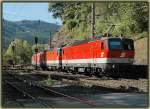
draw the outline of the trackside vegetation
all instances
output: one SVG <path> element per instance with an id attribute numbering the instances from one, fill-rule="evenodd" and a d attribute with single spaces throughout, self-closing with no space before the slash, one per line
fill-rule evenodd
<path id="1" fill-rule="evenodd" d="M 143 1 L 131 2 L 122 2 L 117 1 L 115 2 L 95 2 L 95 7 L 96 15 L 95 13 L 96 21 L 96 34 L 99 35 L 104 34 L 112 24 L 115 25 L 115 29 L 111 32 L 114 36 L 122 34 L 126 36 L 127 37 L 132 37 L 136 34 L 149 31 L 148 30 L 148 2 Z M 71 39 L 84 39 L 88 38 L 91 33 L 91 17 L 92 19 L 91 13 L 92 9 L 91 7 L 92 2 L 56 2 L 54 3 L 49 3 L 49 12 L 53 12 L 53 16 L 56 18 L 61 18 L 63 22 L 63 27 L 61 28 L 61 32 L 63 32 L 64 36 Z"/>
<path id="2" fill-rule="evenodd" d="M 15 64 L 30 64 L 31 62 L 31 57 L 34 53 L 34 48 L 35 50 L 36 45 L 32 45 L 25 40 L 17 39 L 16 39 L 12 42 L 11 42 L 8 48 L 4 54 L 3 55 L 2 53 L 3 57 L 2 61 L 4 65 L 9 63 L 7 62 L 10 60 L 15 60 Z M 38 44 L 37 46 L 39 50 L 39 51 L 43 51 L 44 49 L 44 45 L 42 44 Z M 15 49 L 13 53 L 12 47 L 14 42 L 15 44 Z"/>

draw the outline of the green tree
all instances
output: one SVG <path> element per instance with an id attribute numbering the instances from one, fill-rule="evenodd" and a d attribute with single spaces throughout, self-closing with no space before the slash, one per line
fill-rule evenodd
<path id="1" fill-rule="evenodd" d="M 123 34 L 128 35 L 146 31 L 148 31 L 148 2 L 140 1 L 136 2 L 96 2 L 96 32 L 97 34 L 101 34 L 107 31 L 107 30 L 110 26 L 110 24 L 114 24 L 117 26 L 116 27 L 112 33 L 115 35 Z M 64 32 L 66 35 L 66 36 L 71 35 L 71 37 L 75 38 L 79 35 L 83 34 L 88 36 L 90 33 L 90 29 L 91 23 L 90 25 L 91 19 L 91 3 L 83 2 L 61 2 L 57 3 L 50 3 L 49 7 L 49 11 L 53 12 L 54 17 L 58 17 L 62 19 L 63 20 L 63 24 Z"/>
<path id="2" fill-rule="evenodd" d="M 26 41 L 21 40 L 19 39 L 15 39 L 14 42 L 11 42 L 7 50 L 6 51 L 6 52 L 3 57 L 3 61 L 5 65 L 6 64 L 8 60 L 14 60 L 15 58 L 15 63 L 18 64 L 26 64 L 31 62 L 32 50 L 32 48 L 30 44 Z M 13 54 L 12 47 L 13 43 L 15 43 L 16 47 L 15 45 L 15 50 Z"/>

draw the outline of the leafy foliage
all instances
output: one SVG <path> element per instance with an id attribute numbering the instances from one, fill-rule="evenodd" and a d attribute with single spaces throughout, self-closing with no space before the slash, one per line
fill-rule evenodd
<path id="1" fill-rule="evenodd" d="M 36 45 L 33 45 L 33 46 L 30 44 L 25 40 L 16 39 L 12 42 L 11 42 L 7 50 L 6 51 L 6 52 L 3 56 L 3 64 L 7 64 L 8 60 L 14 60 L 15 58 L 15 64 L 30 64 L 31 62 L 31 57 L 34 53 L 34 48 L 35 50 Z M 44 48 L 44 45 L 40 44 L 38 44 L 37 47 L 41 52 Z M 12 47 L 12 46 L 15 41 L 15 50 L 13 54 Z"/>
<path id="2" fill-rule="evenodd" d="M 96 35 L 100 35 L 107 31 L 107 30 L 110 26 L 110 25 L 114 24 L 116 25 L 114 31 L 111 31 L 113 35 L 118 35 L 123 34 L 127 36 L 127 35 L 131 35 L 136 33 L 140 33 L 146 31 L 148 31 L 148 2 L 140 1 L 136 2 L 96 2 L 96 28 Z M 54 12 L 53 16 L 56 18 L 58 17 L 62 19 L 63 21 L 63 31 L 65 34 L 65 36 L 70 37 L 76 39 L 83 39 L 88 38 L 91 32 L 90 27 L 91 29 L 91 3 L 83 2 L 57 2 L 55 3 L 50 3 L 49 7 L 49 11 Z"/>
<path id="3" fill-rule="evenodd" d="M 12 47 L 13 43 L 12 41 L 8 48 L 5 54 L 4 55 L 4 60 L 5 58 L 4 64 L 6 61 L 6 64 L 8 60 L 13 60 L 15 58 L 16 63 L 21 63 L 19 64 L 25 63 L 29 63 L 29 61 L 31 57 L 32 53 L 31 50 L 31 46 L 28 42 L 27 44 L 27 41 L 24 41 L 22 40 L 17 39 L 14 41 L 15 43 L 16 44 L 14 53 L 13 54 Z"/>

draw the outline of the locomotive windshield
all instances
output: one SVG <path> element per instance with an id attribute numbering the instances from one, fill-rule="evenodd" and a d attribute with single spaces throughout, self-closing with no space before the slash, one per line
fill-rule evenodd
<path id="1" fill-rule="evenodd" d="M 108 42 L 108 46 L 110 50 L 134 50 L 134 45 L 133 40 L 129 39 L 123 39 L 123 40 L 116 38 L 118 39 L 109 39 Z"/>
<path id="2" fill-rule="evenodd" d="M 122 43 L 121 39 L 109 39 L 108 43 L 110 51 L 111 50 L 119 50 L 123 49 Z"/>
<path id="3" fill-rule="evenodd" d="M 134 50 L 134 45 L 133 40 L 129 39 L 124 39 L 123 42 L 123 46 L 124 50 Z"/>

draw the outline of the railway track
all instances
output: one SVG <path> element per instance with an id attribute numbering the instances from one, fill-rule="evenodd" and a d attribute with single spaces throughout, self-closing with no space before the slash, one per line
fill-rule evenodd
<path id="1" fill-rule="evenodd" d="M 30 99 L 34 102 L 36 103 L 40 103 L 43 107 L 52 107 L 52 105 L 48 103 L 47 103 L 43 100 L 39 98 L 35 94 L 31 93 L 34 89 L 35 92 L 35 90 L 39 90 L 39 88 L 32 86 L 30 85 L 32 84 L 28 84 L 24 82 L 20 81 L 20 79 L 17 79 L 15 76 L 14 78 L 12 74 L 10 79 L 10 77 L 9 76 L 7 80 L 6 78 L 4 81 L 4 83 L 15 89 L 17 93 L 18 92 L 22 94 L 22 95 Z"/>
<path id="2" fill-rule="evenodd" d="M 8 81 L 5 81 L 6 83 L 7 84 L 14 88 L 19 92 L 23 94 L 23 95 L 28 97 L 29 98 L 30 98 L 34 101 L 41 104 L 45 107 L 51 107 L 53 106 L 46 103 L 41 99 L 37 98 L 39 97 L 34 96 L 27 91 L 19 87 Z"/>
<path id="3" fill-rule="evenodd" d="M 37 81 L 39 81 L 37 77 L 38 76 L 39 76 L 41 81 L 41 77 L 44 77 L 45 80 L 49 74 L 51 78 L 57 80 L 59 80 L 65 83 L 81 85 L 82 86 L 88 87 L 95 86 L 99 87 L 100 86 L 108 88 L 120 90 L 130 92 L 141 92 L 139 93 L 147 92 L 147 81 L 148 69 L 146 65 L 135 65 L 133 68 L 138 75 L 138 76 L 135 77 L 133 74 L 133 78 L 113 77 L 115 78 L 111 77 L 103 76 L 102 77 L 92 76 L 87 76 L 83 74 L 75 74 L 59 71 L 50 71 L 34 70 L 30 70 L 30 72 L 29 73 L 27 69 L 21 70 L 15 70 L 11 71 L 11 70 L 6 71 L 7 73 L 11 72 L 13 74 L 17 76 L 19 73 L 22 75 L 24 75 L 19 79 L 23 79 L 21 81 L 27 82 L 26 81 L 30 84 L 35 85 L 33 84 L 37 85 L 38 84 L 34 82 Z M 144 75 L 142 74 L 145 73 Z M 57 95 L 56 92 L 55 94 Z M 130 73 L 132 73 L 131 71 Z M 19 77 L 15 77 L 17 78 Z M 65 82 L 64 80 L 65 78 Z M 37 87 L 39 87 L 38 85 Z M 54 93 L 53 91 L 52 93 Z"/>
<path id="4" fill-rule="evenodd" d="M 61 75 L 54 75 L 55 73 L 56 74 L 55 71 L 54 74 L 53 73 L 52 74 L 50 73 L 52 79 L 57 79 L 65 83 L 73 84 L 87 87 L 91 87 L 94 86 L 99 87 L 110 88 L 107 90 L 111 89 L 126 92 L 141 92 L 139 93 L 147 92 L 147 79 L 143 79 L 142 77 L 142 79 L 138 78 L 140 79 L 132 79 L 118 78 L 116 79 L 108 77 L 97 78 L 96 76 L 91 77 L 80 74 L 79 76 L 79 74 L 74 76 L 75 75 L 65 73 L 63 76 Z M 41 75 L 42 73 L 40 72 L 38 72 L 32 75 L 34 77 L 39 74 Z M 45 75 L 48 73 L 43 74 Z M 63 75 L 63 72 L 62 73 Z"/>
<path id="5" fill-rule="evenodd" d="M 17 93 L 16 94 L 17 90 L 13 87 L 12 87 L 8 84 L 5 82 L 6 83 L 2 82 L 2 88 L 3 86 L 2 91 L 2 98 L 3 102 L 2 100 L 3 103 L 2 103 L 4 107 L 6 105 L 5 100 L 8 101 L 10 100 L 13 101 L 19 105 L 19 106 L 24 107 L 24 104 L 23 103 L 18 101 L 17 99 L 22 98 L 28 98 L 24 96 L 23 95 L 23 94 L 19 92 Z M 9 94 L 7 93 L 11 93 L 11 95 Z"/>
<path id="6" fill-rule="evenodd" d="M 49 73 L 53 75 L 52 76 L 58 75 L 57 74 L 63 78 L 70 79 L 68 78 L 74 79 L 78 79 L 78 77 L 84 77 L 82 78 L 86 77 L 85 78 L 93 76 L 96 76 L 98 78 L 102 78 L 104 77 L 117 79 L 121 78 L 130 79 L 141 79 L 139 78 L 147 79 L 148 77 L 148 66 L 146 65 L 133 65 L 129 68 L 114 70 L 112 70 L 107 72 L 102 75 L 94 75 L 94 72 L 90 73 L 93 75 L 86 75 L 86 72 L 81 74 L 76 72 L 74 73 L 76 74 L 71 73 L 73 74 L 68 76 L 65 75 L 68 75 L 68 72 L 62 71 L 49 71 L 47 72 L 52 72 L 56 73 L 54 75 L 51 73 Z M 21 70 L 25 72 L 25 71 L 28 72 L 33 72 L 34 70 L 33 66 L 25 65 L 26 66 L 20 65 L 21 66 L 17 65 L 15 68 L 10 68 L 10 67 L 9 65 L 8 69 L 7 68 L 6 66 L 4 67 L 5 71 L 7 69 L 8 70 L 9 69 L 12 70 L 13 69 L 13 71 Z M 42 72 L 46 72 L 44 71 L 43 70 L 39 68 L 39 69 L 35 71 L 37 72 L 41 72 L 42 75 Z M 54 76 L 53 78 L 55 78 Z"/>
<path id="7" fill-rule="evenodd" d="M 41 99 L 35 94 L 33 93 L 36 92 L 32 90 L 36 90 L 37 92 L 37 89 L 39 93 L 46 93 L 47 98 L 48 97 L 51 97 L 52 95 L 64 97 L 67 99 L 73 100 L 84 104 L 88 105 L 92 107 L 93 107 L 97 106 L 93 103 L 93 100 L 92 102 L 89 100 L 81 98 L 79 98 L 72 96 L 56 91 L 55 90 L 48 87 L 43 86 L 40 84 L 38 84 L 32 80 L 28 78 L 28 79 L 24 77 L 25 78 L 21 78 L 17 75 L 12 74 L 8 74 L 7 76 L 9 75 L 9 77 L 5 77 L 4 82 L 10 86 L 11 87 L 15 88 L 17 91 L 17 92 L 21 93 L 34 101 L 38 103 L 39 103 L 45 107 L 53 107 L 53 105 L 45 102 L 45 101 Z M 39 90 L 40 88 L 40 91 L 44 91 L 43 92 L 39 92 Z M 20 85 L 17 84 L 19 83 Z"/>
<path id="8" fill-rule="evenodd" d="M 90 87 L 91 89 L 95 88 L 99 90 L 108 90 L 116 92 L 121 91 L 122 92 L 142 92 L 143 94 L 143 91 L 140 91 L 136 85 L 143 83 L 143 85 L 147 85 L 146 84 L 145 80 L 140 82 L 140 80 L 132 80 L 130 79 L 128 80 L 120 78 L 116 80 L 115 80 L 112 78 L 105 77 L 101 78 L 85 76 L 86 75 L 80 74 L 75 75 L 73 74 L 64 72 L 48 71 L 38 71 L 34 70 L 34 72 L 30 72 L 28 73 L 23 70 L 22 71 L 21 73 L 15 71 L 11 71 L 11 73 L 9 70 L 5 72 L 3 72 L 3 82 L 4 82 L 10 87 L 14 88 L 15 90 L 23 95 L 25 95 L 25 97 L 31 100 L 36 103 L 41 104 L 42 107 L 57 107 L 51 101 L 49 102 L 48 100 L 44 99 L 44 97 L 48 97 L 53 99 L 53 97 L 55 98 L 59 97 L 63 97 L 63 99 L 60 100 L 62 100 L 65 98 L 68 101 L 73 101 L 81 103 L 89 107 L 97 107 L 98 105 L 95 100 L 90 100 L 90 99 L 83 96 L 82 97 L 74 95 L 73 97 L 74 93 L 73 95 L 69 93 L 59 89 L 60 88 L 55 87 L 43 86 L 43 84 L 39 84 L 39 81 L 46 79 L 48 76 L 49 75 L 50 75 L 56 79 L 60 79 L 61 77 L 63 83 L 67 83 L 72 84 L 72 81 L 68 81 L 68 80 L 72 80 L 75 82 L 77 82 L 77 85 L 85 87 Z M 19 102 L 17 103 L 20 104 L 21 107 L 26 107 L 23 103 L 19 101 L 14 99 L 15 102 Z M 62 76 L 58 77 L 56 77 L 60 75 L 59 74 Z M 134 84 L 134 81 L 138 81 L 136 82 Z M 130 88 L 130 83 L 132 84 Z M 131 91 L 132 89 L 136 91 Z M 39 94 L 42 94 L 40 97 Z M 121 90 L 120 90 L 120 86 L 121 86 Z M 57 74 L 56 76 L 53 75 Z M 45 77 L 44 78 L 44 79 L 41 78 Z M 128 87 L 129 89 L 129 90 L 127 89 Z M 119 90 L 118 88 L 119 85 Z M 146 87 L 148 86 L 143 86 Z"/>

